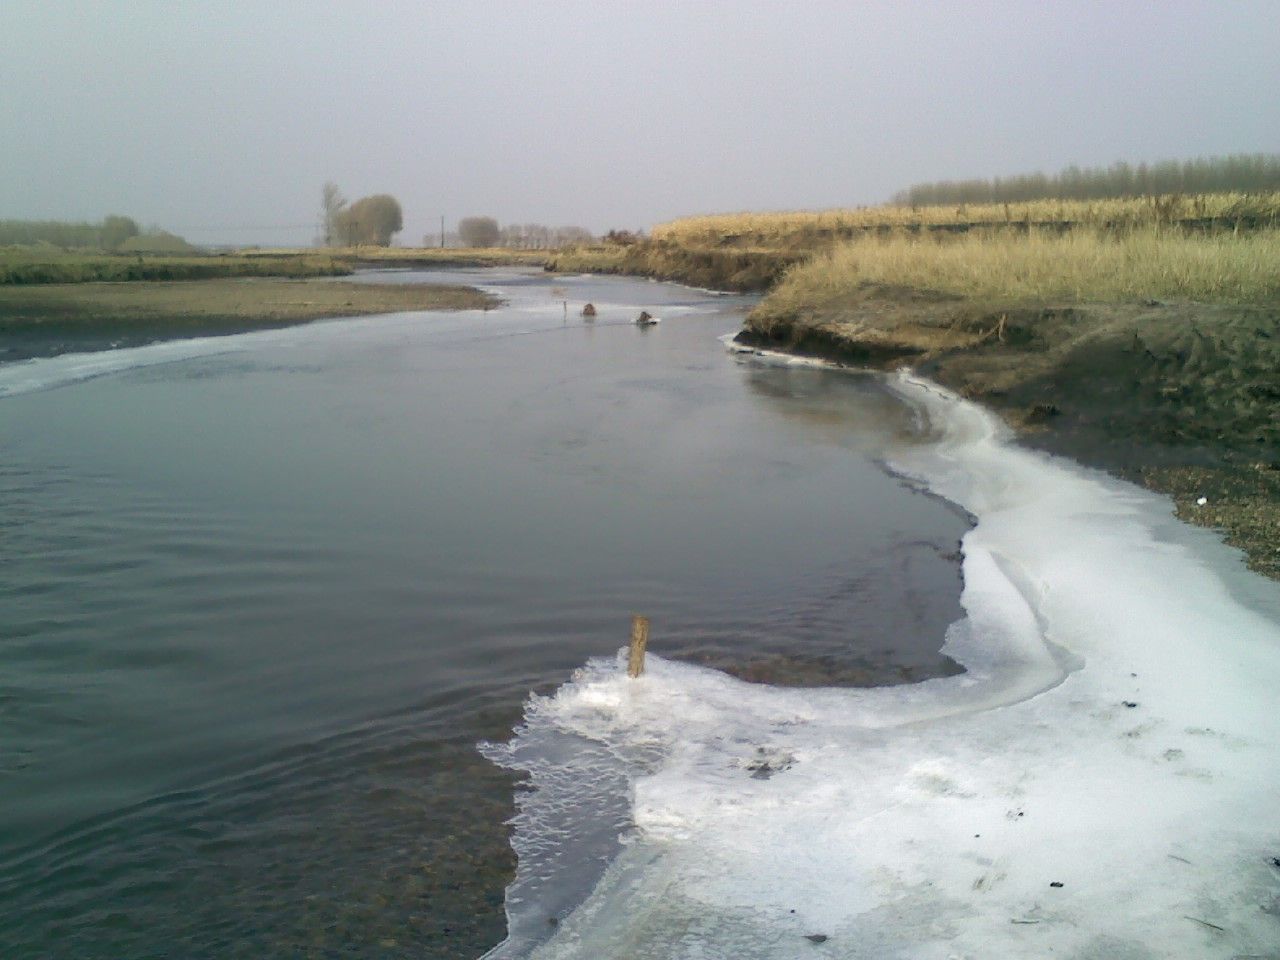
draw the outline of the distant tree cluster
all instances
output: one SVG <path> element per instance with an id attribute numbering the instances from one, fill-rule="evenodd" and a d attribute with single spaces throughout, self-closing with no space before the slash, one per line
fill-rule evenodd
<path id="1" fill-rule="evenodd" d="M 1171 194 L 1195 194 L 1233 191 L 1246 192 L 1280 190 L 1280 154 L 1242 154 L 1182 161 L 1130 164 L 1122 162 L 1105 167 L 1085 168 L 1070 166 L 1055 175 L 1036 173 L 1002 178 L 944 181 L 914 185 L 894 195 L 893 202 L 902 205 L 921 206 L 958 203 L 998 203 L 1045 199 L 1096 199 Z"/>
<path id="2" fill-rule="evenodd" d="M 497 246 L 500 235 L 500 229 L 496 219 L 488 216 L 472 216 L 461 219 L 458 226 L 458 233 L 464 247 L 485 248 Z"/>
<path id="3" fill-rule="evenodd" d="M 643 240 L 645 235 L 641 232 L 635 232 L 624 229 L 611 229 L 604 235 L 603 239 L 606 244 L 621 246 L 631 246 Z"/>
<path id="4" fill-rule="evenodd" d="M 0 220 L 0 245 L 31 245 L 46 244 L 65 249 L 94 249 L 112 251 L 120 249 L 128 240 L 143 234 L 136 221 L 127 216 L 109 215 L 99 223 L 50 221 Z"/>
<path id="5" fill-rule="evenodd" d="M 172 255 L 199 252 L 197 248 L 181 237 L 159 228 L 151 228 L 139 234 L 128 238 L 119 244 L 115 249 L 122 253 L 143 253 Z"/>
<path id="6" fill-rule="evenodd" d="M 365 197 L 348 204 L 336 184 L 327 181 L 322 190 L 323 238 L 324 246 L 351 246 L 364 245 L 389 246 L 393 235 L 403 229 L 403 216 L 399 201 L 387 194 L 378 194 Z"/>
<path id="7" fill-rule="evenodd" d="M 109 215 L 103 220 L 99 233 L 101 247 L 106 250 L 117 250 L 130 240 L 141 236 L 141 231 L 136 221 L 127 216 L 117 215 Z"/>
<path id="8" fill-rule="evenodd" d="M 530 223 L 526 224 L 511 224 L 503 228 L 500 233 L 499 244 L 505 247 L 521 249 L 553 249 L 580 244 L 587 244 L 593 242 L 594 238 L 590 231 L 576 226 L 549 227 L 543 224 Z"/>
<path id="9" fill-rule="evenodd" d="M 488 216 L 471 216 L 460 221 L 458 227 L 458 237 L 464 247 L 486 248 L 498 246 L 517 249 L 554 249 L 572 245 L 590 243 L 595 237 L 585 228 L 573 226 L 551 227 L 537 223 L 513 224 L 501 227 L 495 218 Z"/>

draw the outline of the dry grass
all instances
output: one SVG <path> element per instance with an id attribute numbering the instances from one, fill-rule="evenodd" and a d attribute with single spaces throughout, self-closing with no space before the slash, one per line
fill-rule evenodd
<path id="1" fill-rule="evenodd" d="M 794 249 L 822 245 L 870 231 L 940 229 L 983 226 L 1073 225 L 1119 227 L 1137 227 L 1157 223 L 1220 221 L 1227 226 L 1239 221 L 1248 226 L 1280 225 L 1280 192 L 1254 194 L 1230 193 L 1084 201 L 1044 200 L 1005 204 L 979 204 L 911 207 L 890 205 L 864 208 L 810 212 L 742 213 L 688 217 L 653 227 L 653 240 L 687 246 L 711 246 L 731 244 L 755 247 Z"/>
<path id="2" fill-rule="evenodd" d="M 1121 233 L 1084 229 L 1063 234 L 1032 230 L 1028 235 L 1003 232 L 971 233 L 955 237 L 867 236 L 841 245 L 793 268 L 766 298 L 761 311 L 773 314 L 799 314 L 828 307 L 870 285 L 916 289 L 976 301 L 1080 302 L 1085 301 L 1133 302 L 1148 299 L 1244 303 L 1280 300 L 1280 231 L 1268 230 L 1245 234 L 1192 234 L 1153 227 Z"/>
<path id="3" fill-rule="evenodd" d="M 623 273 L 634 253 L 628 246 L 598 245 L 573 247 L 556 252 L 549 260 L 552 269 L 561 273 Z"/>

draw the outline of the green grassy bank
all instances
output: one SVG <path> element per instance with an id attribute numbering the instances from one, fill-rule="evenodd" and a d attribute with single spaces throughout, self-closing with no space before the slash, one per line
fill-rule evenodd
<path id="1" fill-rule="evenodd" d="M 351 263 L 337 257 L 318 253 L 253 256 L 239 254 L 178 256 L 143 254 L 111 254 L 61 250 L 49 247 L 0 247 L 0 286 L 96 282 L 169 281 L 258 276 L 297 277 L 338 276 L 352 272 Z"/>
<path id="2" fill-rule="evenodd" d="M 535 250 L 371 247 L 245 250 L 234 253 L 176 255 L 144 253 L 105 253 L 58 249 L 46 246 L 0 248 L 0 286 L 96 282 L 173 281 L 251 277 L 286 277 L 297 278 L 347 275 L 362 267 L 458 268 L 500 266 L 545 266 L 552 252 Z"/>

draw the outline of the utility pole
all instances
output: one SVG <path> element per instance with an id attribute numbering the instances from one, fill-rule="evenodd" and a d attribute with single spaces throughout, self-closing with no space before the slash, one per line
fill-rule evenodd
<path id="1" fill-rule="evenodd" d="M 445 246 L 445 219 L 444 215 L 441 215 L 440 220 L 441 224 L 440 229 L 440 246 L 442 250 Z"/>

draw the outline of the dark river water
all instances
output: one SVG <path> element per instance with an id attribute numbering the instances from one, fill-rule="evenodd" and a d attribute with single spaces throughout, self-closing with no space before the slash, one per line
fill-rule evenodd
<path id="1" fill-rule="evenodd" d="M 633 611 L 651 617 L 653 653 L 708 664 L 760 681 L 809 684 L 902 682 L 953 670 L 938 653 L 946 625 L 960 616 L 955 549 L 966 519 L 900 482 L 877 464 L 901 444 L 919 442 L 912 414 L 870 378 L 730 354 L 718 339 L 739 326 L 748 301 L 647 282 L 490 270 L 443 277 L 492 287 L 510 302 L 491 312 L 391 315 L 118 353 L 0 366 L 0 957 L 454 957 L 480 954 L 504 936 L 503 889 L 513 870 L 505 826 L 518 785 L 476 751 L 477 741 L 507 739 L 529 691 L 554 689 L 587 659 L 624 645 Z M 629 322 L 643 307 L 664 320 L 650 329 Z M 399 282 L 422 274 L 368 274 L 369 282 Z M 576 316 L 588 299 L 600 309 L 593 324 Z"/>

